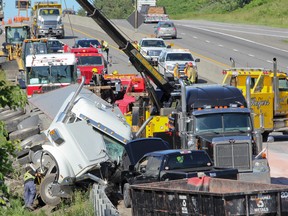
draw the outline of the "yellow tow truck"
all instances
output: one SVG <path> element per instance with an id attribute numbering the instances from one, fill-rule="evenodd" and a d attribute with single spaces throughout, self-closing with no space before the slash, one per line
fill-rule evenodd
<path id="1" fill-rule="evenodd" d="M 287 74 L 283 72 L 278 71 L 276 66 L 277 64 L 275 57 L 273 60 L 273 70 L 260 69 L 256 68 L 233 68 L 222 71 L 225 76 L 222 84 L 233 85 L 240 89 L 246 98 L 248 104 L 250 103 L 252 109 L 254 113 L 254 125 L 256 129 L 262 129 L 263 140 L 266 140 L 270 132 L 274 131 L 283 132 L 283 134 L 288 134 L 288 81 Z M 247 86 L 250 86 L 250 90 L 247 98 Z M 247 77 L 251 77 L 249 80 L 247 84 Z"/>

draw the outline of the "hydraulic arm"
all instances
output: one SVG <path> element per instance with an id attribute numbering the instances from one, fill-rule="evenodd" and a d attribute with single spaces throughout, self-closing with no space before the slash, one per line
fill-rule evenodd
<path id="1" fill-rule="evenodd" d="M 163 75 L 158 72 L 140 53 L 133 45 L 132 43 L 127 40 L 101 12 L 101 11 L 96 8 L 87 0 L 76 0 L 82 6 L 84 10 L 86 10 L 92 19 L 112 38 L 117 44 L 122 51 L 128 56 L 131 63 L 132 63 L 139 73 L 143 73 L 147 76 L 162 90 L 164 94 L 161 100 L 161 102 L 168 100 L 170 98 L 170 94 L 174 89 L 172 85 L 165 79 Z"/>

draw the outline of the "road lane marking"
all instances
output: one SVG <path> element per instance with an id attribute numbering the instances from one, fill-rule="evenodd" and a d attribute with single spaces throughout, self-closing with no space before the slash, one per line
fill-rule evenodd
<path id="1" fill-rule="evenodd" d="M 278 48 L 268 45 L 267 45 L 260 43 L 250 40 L 236 36 L 224 33 L 211 30 L 203 28 L 195 27 L 189 25 L 185 25 L 183 26 L 188 27 L 198 29 L 200 30 L 209 32 L 230 37 L 240 40 L 251 43 L 253 44 L 262 46 L 268 48 L 284 52 L 288 53 L 288 50 L 286 50 Z"/>
<path id="2" fill-rule="evenodd" d="M 190 50 L 190 52 L 195 56 L 199 56 L 197 57 L 202 58 L 206 60 L 207 61 L 209 61 L 221 67 L 227 68 L 231 67 L 229 65 L 222 63 L 210 58 L 197 53 Z M 75 31 L 82 34 L 87 36 L 91 38 L 94 38 L 99 40 L 99 39 L 87 33 L 77 29 L 73 28 L 71 28 Z M 120 50 L 119 49 L 118 47 L 112 46 L 109 44 L 109 47 L 111 47 L 116 50 L 118 50 L 122 52 L 124 51 Z M 174 46 L 182 49 L 186 49 L 177 45 Z M 107 36 L 109 36 L 108 34 Z"/>

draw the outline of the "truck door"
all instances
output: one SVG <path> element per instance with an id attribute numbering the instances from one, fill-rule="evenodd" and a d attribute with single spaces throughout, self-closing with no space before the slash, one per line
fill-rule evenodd
<path id="1" fill-rule="evenodd" d="M 261 73 L 255 81 L 255 85 L 254 86 L 252 90 L 251 88 L 251 108 L 253 109 L 254 115 L 254 123 L 255 129 L 259 129 L 260 127 L 260 115 L 263 114 L 264 118 L 264 126 L 265 130 L 273 130 L 273 110 L 274 98 L 272 88 L 267 88 L 267 80 L 268 76 L 266 76 Z M 269 85 L 272 86 L 272 83 Z M 269 79 L 270 81 L 271 83 L 271 79 Z"/>
<path id="2" fill-rule="evenodd" d="M 140 174 L 141 175 L 136 176 L 134 180 L 135 185 L 136 184 L 153 182 L 158 181 L 159 181 L 159 177 L 160 169 L 162 161 L 162 157 L 158 156 L 147 156 L 140 160 L 137 167 L 136 168 L 136 172 Z"/>

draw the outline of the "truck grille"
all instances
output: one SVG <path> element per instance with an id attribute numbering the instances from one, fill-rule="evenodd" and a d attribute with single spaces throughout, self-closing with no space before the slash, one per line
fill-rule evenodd
<path id="1" fill-rule="evenodd" d="M 252 171 L 252 157 L 251 146 L 249 142 L 244 142 L 242 143 L 220 143 L 214 144 L 214 160 L 215 166 L 219 167 L 236 168 L 237 168 L 239 172 Z"/>
<path id="2" fill-rule="evenodd" d="M 150 56 L 159 56 L 161 52 L 161 50 L 149 50 L 147 54 Z"/>
<path id="3" fill-rule="evenodd" d="M 57 21 L 44 21 L 44 25 L 47 26 L 45 25 L 50 26 L 56 26 L 57 25 Z"/>

